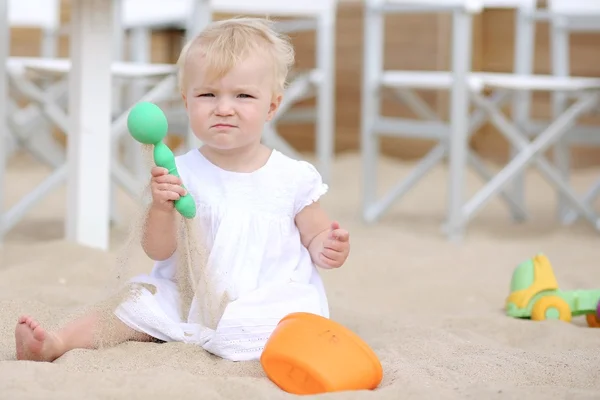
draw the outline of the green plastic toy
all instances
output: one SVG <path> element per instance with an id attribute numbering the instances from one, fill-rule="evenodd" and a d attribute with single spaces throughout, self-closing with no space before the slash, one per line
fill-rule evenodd
<path id="1" fill-rule="evenodd" d="M 171 175 L 180 177 L 176 167 L 175 158 L 173 152 L 163 141 L 168 132 L 168 123 L 166 117 L 161 109 L 155 104 L 148 102 L 140 102 L 131 109 L 128 115 L 127 123 L 128 129 L 132 137 L 138 142 L 154 146 L 153 153 L 154 160 L 156 165 L 167 169 Z M 188 193 L 174 202 L 175 209 L 184 217 L 189 219 L 195 217 L 196 213 L 196 207 L 195 202 L 191 195 Z"/>
<path id="2" fill-rule="evenodd" d="M 549 319 L 555 319 L 570 322 L 573 316 L 585 315 L 589 327 L 600 327 L 600 322 L 597 315 L 600 299 L 600 289 L 566 291 L 559 289 L 557 281 L 550 262 L 544 254 L 538 254 L 537 256 L 518 265 L 514 271 L 512 277 L 509 295 L 506 300 L 505 310 L 508 316 L 516 318 L 527 318 L 538 321 Z"/>

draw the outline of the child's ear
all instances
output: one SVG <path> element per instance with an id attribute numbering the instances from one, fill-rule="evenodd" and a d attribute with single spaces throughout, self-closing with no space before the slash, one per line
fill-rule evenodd
<path id="1" fill-rule="evenodd" d="M 282 99 L 282 95 L 277 95 L 272 99 L 266 121 L 267 120 L 268 121 L 272 120 L 278 109 L 281 103 Z"/>

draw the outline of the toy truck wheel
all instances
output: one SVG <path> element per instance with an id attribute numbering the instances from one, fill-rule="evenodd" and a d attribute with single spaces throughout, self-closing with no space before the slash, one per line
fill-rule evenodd
<path id="1" fill-rule="evenodd" d="M 532 308 L 531 319 L 538 321 L 550 319 L 558 319 L 565 322 L 571 322 L 572 314 L 569 305 L 561 298 L 557 296 L 547 296 L 539 299 Z"/>
<path id="2" fill-rule="evenodd" d="M 600 328 L 600 321 L 597 316 L 596 313 L 588 313 L 590 314 L 586 314 L 586 320 L 589 327 L 596 328 Z"/>
<path id="3" fill-rule="evenodd" d="M 597 305 L 596 311 L 592 313 L 586 314 L 586 320 L 589 327 L 596 328 L 600 328 L 600 317 L 599 319 L 600 313 L 600 300 Z"/>

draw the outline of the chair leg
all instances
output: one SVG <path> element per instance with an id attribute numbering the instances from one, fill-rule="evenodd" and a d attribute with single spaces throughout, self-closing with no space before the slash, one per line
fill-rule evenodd
<path id="1" fill-rule="evenodd" d="M 380 104 L 381 100 L 378 80 L 382 70 L 384 54 L 383 50 L 384 42 L 384 17 L 381 12 L 372 8 L 368 1 L 365 7 L 363 51 L 362 97 L 361 112 L 361 147 L 363 167 L 362 188 L 362 209 L 363 219 L 367 222 L 374 222 L 376 218 L 371 212 L 371 206 L 375 203 L 377 188 L 377 160 L 379 152 L 379 141 L 374 128 L 375 123 L 380 113 Z"/>
<path id="2" fill-rule="evenodd" d="M 591 204 L 600 196 L 600 180 L 594 184 L 594 185 L 588 192 L 584 197 L 584 202 Z"/>
<path id="3" fill-rule="evenodd" d="M 583 197 L 582 201 L 587 205 L 591 207 L 594 202 L 600 195 L 600 180 L 598 180 L 586 193 Z M 570 210 L 565 217 L 564 224 L 570 224 L 574 222 L 579 218 L 579 214 L 574 210 Z"/>
<path id="4" fill-rule="evenodd" d="M 321 75 L 321 81 L 317 90 L 316 106 L 317 110 L 315 133 L 316 137 L 316 151 L 319 164 L 319 168 L 324 181 L 329 183 L 331 180 L 331 169 L 335 151 L 335 47 L 334 43 L 335 33 L 335 14 L 332 12 L 319 18 L 316 39 L 316 61 L 317 69 Z"/>
<path id="5" fill-rule="evenodd" d="M 452 58 L 453 86 L 451 90 L 450 121 L 451 126 L 449 160 L 448 219 L 445 228 L 449 240 L 461 240 L 464 234 L 465 222 L 462 213 L 462 209 L 465 192 L 465 179 L 467 162 L 469 119 L 469 98 L 467 82 L 467 77 L 472 67 L 472 15 L 464 10 L 457 10 L 453 11 Z"/>
<path id="6" fill-rule="evenodd" d="M 564 21 L 559 20 L 551 25 L 551 49 L 552 71 L 554 76 L 566 77 L 570 75 L 569 60 L 569 35 L 564 26 Z M 560 139 L 553 148 L 554 161 L 563 179 L 569 180 L 570 158 L 570 147 L 565 137 Z M 566 108 L 567 102 L 566 93 L 554 92 L 552 98 L 552 113 L 554 118 L 560 115 Z M 570 209 L 568 202 L 564 195 L 558 192 L 558 202 L 557 217 L 562 223 L 566 223 L 566 219 Z"/>
<path id="7" fill-rule="evenodd" d="M 56 168 L 64 163 L 65 151 L 52 136 L 51 132 L 46 128 L 51 125 L 43 116 L 39 108 L 35 103 L 30 104 L 24 109 L 20 109 L 14 101 L 10 97 L 6 103 L 8 114 L 6 121 L 9 136 L 13 138 L 15 146 L 19 146 L 31 154 L 38 160 L 52 168 Z M 48 98 L 52 98 L 51 93 Z"/>
<path id="8" fill-rule="evenodd" d="M 596 199 L 600 196 L 600 181 L 599 179 L 585 195 L 583 199 L 583 201 L 591 206 Z"/>
<path id="9" fill-rule="evenodd" d="M 523 205 L 515 195 L 514 191 L 502 190 L 499 194 L 508 206 L 511 213 L 517 220 L 524 220 L 526 213 L 526 211 Z M 488 170 L 484 163 L 475 152 L 469 150 L 468 157 L 469 163 L 485 182 L 489 182 L 494 176 L 492 172 Z"/>
<path id="10" fill-rule="evenodd" d="M 529 13 L 520 10 L 516 15 L 515 37 L 519 39 L 515 41 L 514 72 L 519 75 L 528 75 L 533 73 L 533 65 L 535 50 L 535 42 L 536 22 Z M 530 91 L 519 91 L 514 93 L 512 105 L 512 116 L 516 126 L 524 130 L 529 126 L 532 95 Z M 516 200 L 522 209 L 525 209 L 525 177 L 523 173 L 519 173 L 512 182 L 512 189 Z M 526 214 L 521 217 L 513 208 L 511 213 L 514 221 L 522 221 L 526 218 Z M 519 149 L 514 146 L 510 146 L 510 158 L 512 159 L 519 154 Z M 527 11 L 533 12 L 534 8 Z"/>
<path id="11" fill-rule="evenodd" d="M 24 217 L 27 212 L 33 208 L 52 191 L 66 182 L 68 173 L 68 164 L 66 163 L 55 170 L 16 204 L 9 209 L 3 216 L 0 226 L 0 237 L 4 234 L 9 231 Z"/>

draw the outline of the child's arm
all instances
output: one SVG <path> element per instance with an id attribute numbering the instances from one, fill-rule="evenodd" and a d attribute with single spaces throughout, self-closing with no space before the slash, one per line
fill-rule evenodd
<path id="1" fill-rule="evenodd" d="M 177 218 L 175 210 L 166 210 L 153 206 L 149 210 L 145 223 L 142 241 L 142 246 L 145 252 L 152 260 L 157 261 L 165 260 L 173 255 L 177 247 L 176 218 Z"/>
<path id="2" fill-rule="evenodd" d="M 297 215 L 295 219 L 296 223 L 300 232 L 302 244 L 308 249 L 314 263 L 319 267 L 328 269 L 341 267 L 347 258 L 349 253 L 349 234 L 346 230 L 340 229 L 338 222 L 331 222 L 327 215 L 318 202 L 315 202 L 303 208 Z"/>

